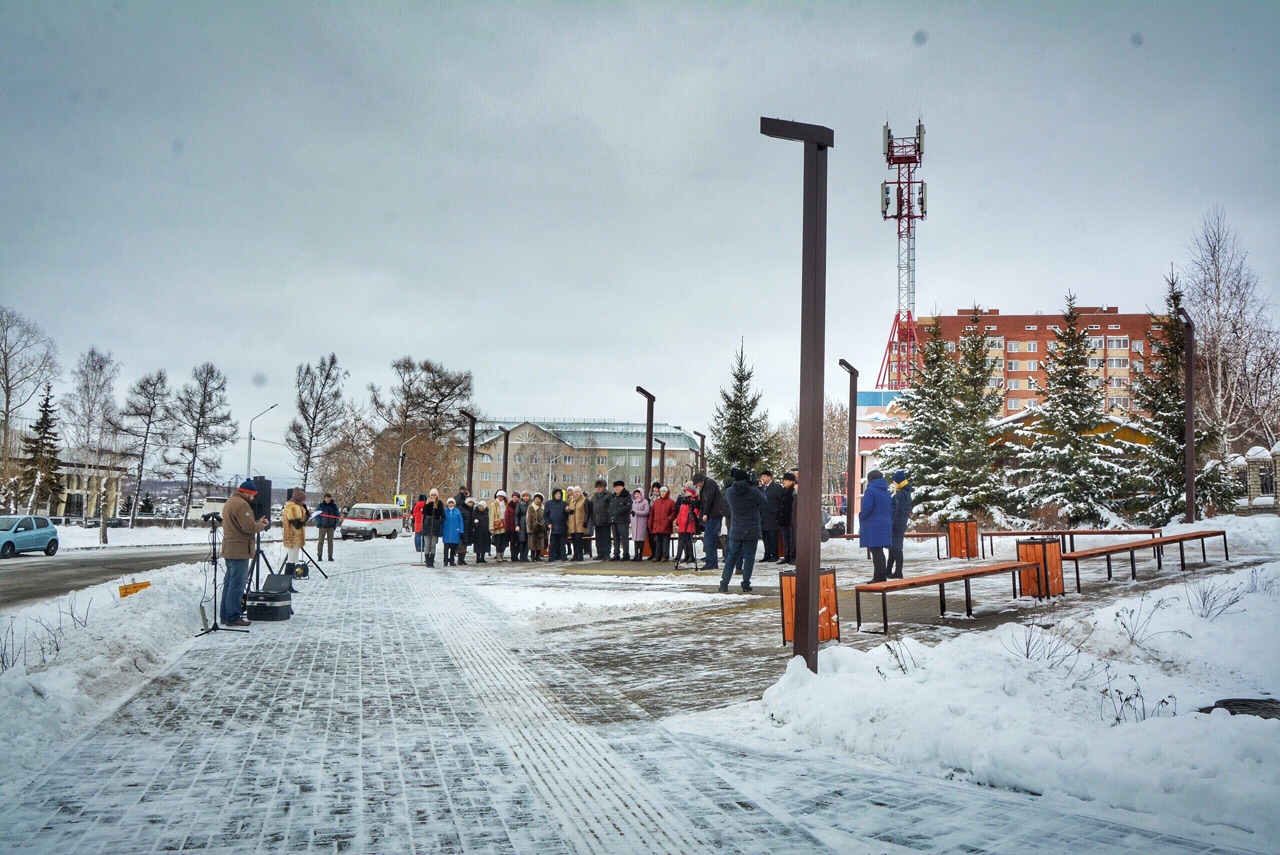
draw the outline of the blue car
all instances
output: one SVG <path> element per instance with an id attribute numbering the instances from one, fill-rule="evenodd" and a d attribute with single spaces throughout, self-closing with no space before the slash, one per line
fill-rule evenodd
<path id="1" fill-rule="evenodd" d="M 59 544 L 57 527 L 46 517 L 27 515 L 0 515 L 0 558 L 7 559 L 18 553 L 40 550 L 50 556 L 56 554 Z"/>

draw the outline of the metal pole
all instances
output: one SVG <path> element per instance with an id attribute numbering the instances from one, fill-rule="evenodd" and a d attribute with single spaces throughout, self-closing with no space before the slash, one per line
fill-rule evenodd
<path id="1" fill-rule="evenodd" d="M 506 429 L 499 424 L 498 429 L 504 434 L 503 447 L 503 461 L 501 489 L 505 494 L 507 490 L 509 457 L 510 429 Z"/>
<path id="2" fill-rule="evenodd" d="M 760 131 L 766 136 L 803 142 L 804 150 L 801 323 L 800 332 L 799 454 L 800 479 L 797 494 L 796 545 L 796 589 L 794 637 L 794 654 L 803 657 L 809 669 L 817 673 L 821 512 L 823 441 L 827 187 L 827 150 L 834 145 L 834 132 L 828 127 L 761 117 Z"/>
<path id="3" fill-rule="evenodd" d="M 468 494 L 474 494 L 473 485 L 474 462 L 476 435 L 476 429 L 477 417 L 463 408 L 460 413 L 470 421 L 468 452 L 465 483 L 467 488 Z"/>
<path id="4" fill-rule="evenodd" d="M 278 404 L 273 404 L 249 420 L 248 439 L 248 449 L 246 465 L 246 479 L 252 479 L 251 460 L 252 456 L 253 424 L 256 419 L 278 406 Z"/>
<path id="5" fill-rule="evenodd" d="M 698 470 L 704 473 L 706 472 L 706 435 L 697 431 L 693 431 L 693 434 L 699 438 L 700 442 L 700 449 L 698 457 Z"/>
<path id="6" fill-rule="evenodd" d="M 850 375 L 848 445 L 848 453 L 846 479 L 846 534 L 854 534 L 854 497 L 860 486 L 860 459 L 858 455 L 856 410 L 857 402 L 858 370 L 845 360 L 840 358 L 839 363 Z"/>
<path id="7" fill-rule="evenodd" d="M 666 484 L 665 473 L 665 452 L 666 442 L 663 440 L 655 438 L 654 442 L 658 443 L 660 449 L 659 456 L 659 482 L 665 485 Z"/>
<path id="8" fill-rule="evenodd" d="M 1178 312 L 1184 326 L 1184 411 L 1185 429 L 1184 470 L 1186 511 L 1185 522 L 1192 523 L 1196 518 L 1195 491 L 1194 480 L 1196 465 L 1195 440 L 1195 392 L 1194 373 L 1195 351 L 1195 325 L 1186 310 L 1179 307 Z"/>
<path id="9" fill-rule="evenodd" d="M 647 399 L 646 433 L 645 466 L 645 478 L 643 484 L 643 492 L 647 497 L 652 479 L 652 468 L 653 434 L 654 396 L 641 387 L 637 386 L 636 391 Z"/>
<path id="10" fill-rule="evenodd" d="M 406 455 L 404 449 L 409 443 L 418 438 L 422 434 L 417 434 L 404 442 L 400 445 L 397 472 L 396 486 L 394 496 L 400 495 L 401 487 L 401 479 L 403 462 Z"/>

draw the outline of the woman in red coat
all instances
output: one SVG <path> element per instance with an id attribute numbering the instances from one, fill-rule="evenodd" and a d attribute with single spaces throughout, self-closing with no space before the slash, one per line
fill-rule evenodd
<path id="1" fill-rule="evenodd" d="M 680 499 L 676 504 L 676 528 L 679 534 L 679 549 L 676 562 L 685 561 L 696 563 L 693 541 L 698 531 L 699 509 L 700 504 L 697 491 L 693 486 L 686 486 Z"/>
<path id="2" fill-rule="evenodd" d="M 669 497 L 669 487 L 663 486 L 659 488 L 659 496 L 652 501 L 649 519 L 649 533 L 652 561 L 669 561 L 669 551 L 670 537 L 676 516 L 675 501 Z"/>

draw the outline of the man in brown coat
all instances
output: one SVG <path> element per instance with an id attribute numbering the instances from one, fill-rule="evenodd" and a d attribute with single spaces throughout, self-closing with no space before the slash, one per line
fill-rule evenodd
<path id="1" fill-rule="evenodd" d="M 247 582 L 250 561 L 256 548 L 256 535 L 269 527 L 269 519 L 265 516 L 255 521 L 249 501 L 257 494 L 256 486 L 252 480 L 245 480 L 224 505 L 222 513 L 222 531 L 223 535 L 222 554 L 226 567 L 220 610 L 223 624 L 229 626 L 247 626 L 251 623 L 244 617 L 242 611 L 242 599 Z"/>

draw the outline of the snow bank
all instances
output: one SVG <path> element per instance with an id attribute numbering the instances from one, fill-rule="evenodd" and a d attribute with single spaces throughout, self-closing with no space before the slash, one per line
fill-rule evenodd
<path id="1" fill-rule="evenodd" d="M 1172 826 L 1188 821 L 1219 830 L 1224 826 L 1249 833 L 1249 843 L 1269 849 L 1280 843 L 1280 721 L 1195 711 L 1224 698 L 1269 696 L 1280 686 L 1280 654 L 1274 641 L 1280 628 L 1280 566 L 1279 562 L 1225 576 L 1199 577 L 1146 598 L 1128 598 L 1079 619 L 1058 622 L 1048 640 L 1065 637 L 1084 642 L 1079 655 L 1053 665 L 1046 651 L 1031 657 L 1021 654 L 1040 631 L 1017 625 L 964 635 L 927 648 L 907 638 L 866 652 L 839 646 L 822 651 L 817 676 L 795 658 L 782 679 L 764 694 L 758 728 L 778 728 L 828 750 L 833 748 L 943 777 L 960 777 L 986 785 L 1069 796 L 1106 806 L 1157 815 Z M 1239 602 L 1212 621 L 1191 610 L 1197 584 L 1240 595 Z"/>
<path id="2" fill-rule="evenodd" d="M 196 525 L 183 530 L 179 528 L 157 527 L 108 529 L 109 543 L 104 546 L 99 541 L 100 530 L 68 525 L 60 525 L 57 530 L 61 549 L 106 548 L 120 546 L 156 546 L 207 545 L 209 541 L 209 530 Z M 272 530 L 264 535 L 264 542 L 279 541 L 279 530 Z"/>
<path id="3" fill-rule="evenodd" d="M 4 748 L 6 774 L 0 778 L 0 799 L 12 791 L 68 748 L 70 744 L 186 651 L 199 627 L 198 608 L 205 591 L 207 564 L 188 564 L 137 574 L 23 608 L 0 619 L 6 661 L 16 658 L 16 664 L 0 675 L 0 743 Z M 118 596 L 119 583 L 150 580 L 152 586 L 122 600 Z"/>

